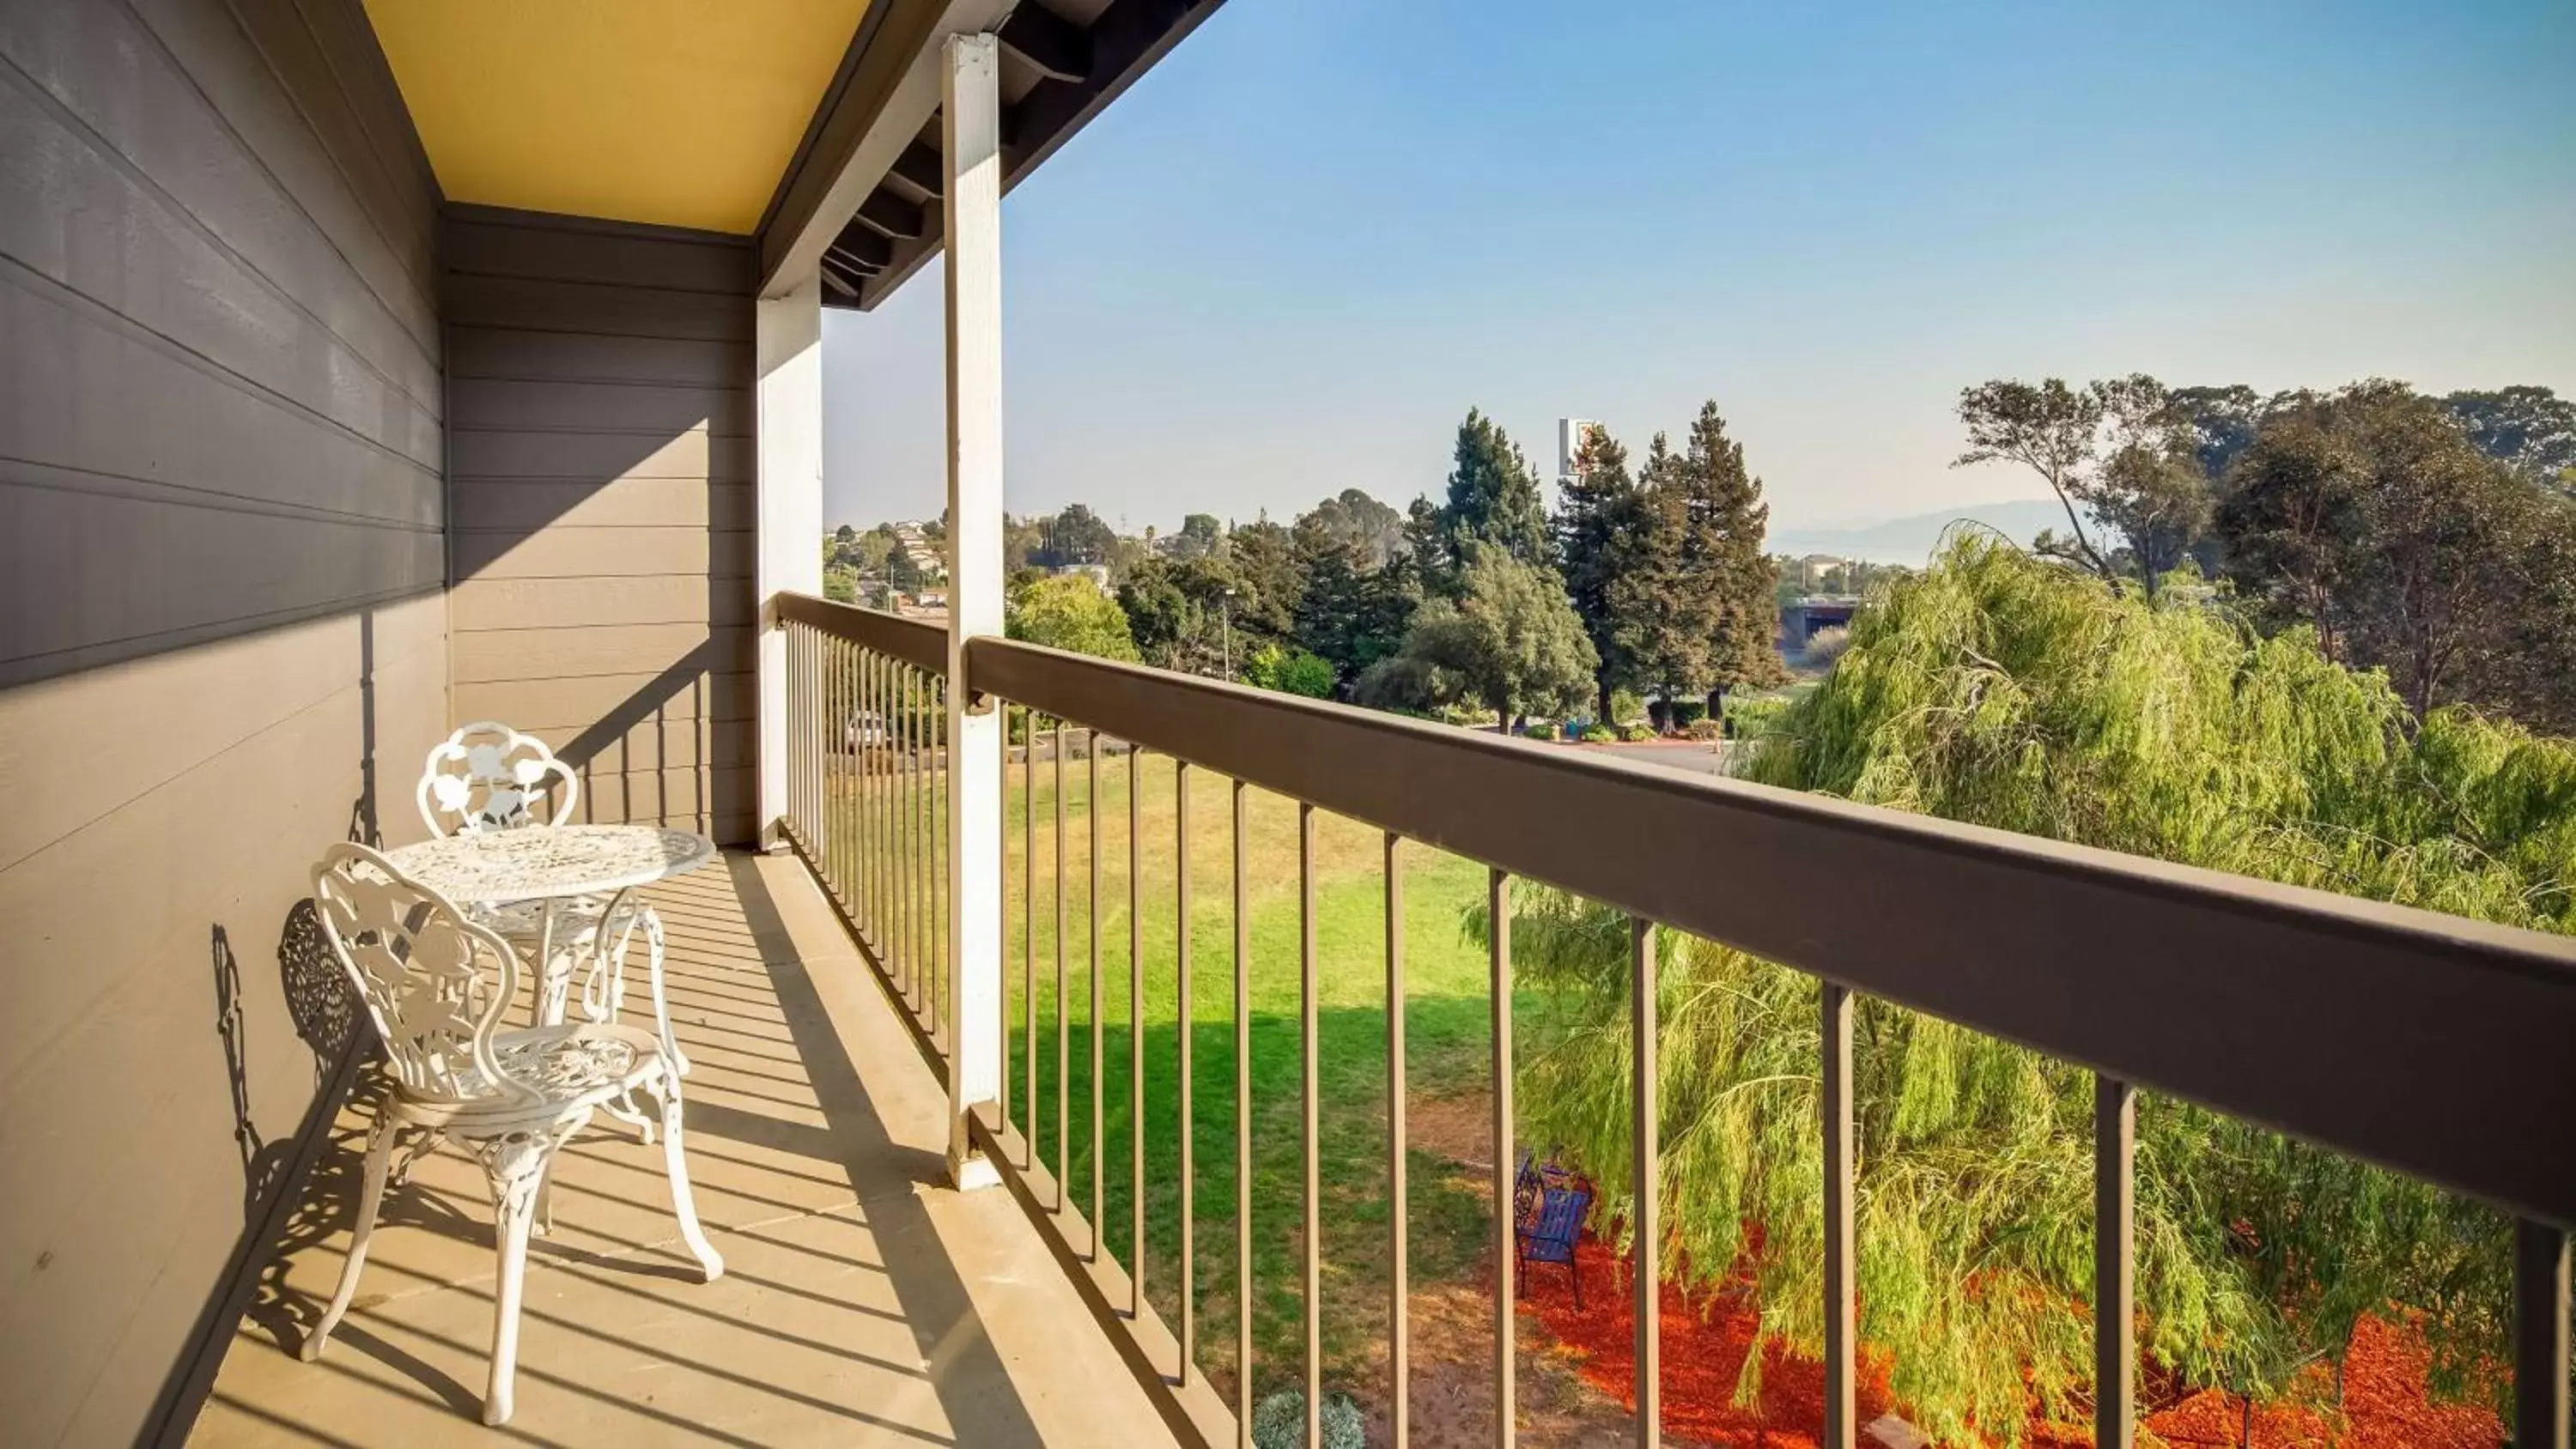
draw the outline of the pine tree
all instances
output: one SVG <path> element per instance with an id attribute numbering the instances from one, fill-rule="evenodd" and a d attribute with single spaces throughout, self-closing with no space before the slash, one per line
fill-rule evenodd
<path id="1" fill-rule="evenodd" d="M 1731 440 L 1714 400 L 1703 403 L 1676 473 L 1682 493 L 1686 532 L 1680 551 L 1687 567 L 1705 575 L 1705 622 L 1708 638 L 1704 680 L 1712 718 L 1720 711 L 1724 692 L 1733 687 L 1766 687 L 1784 682 L 1788 676 L 1777 651 L 1778 622 L 1773 568 L 1764 549 L 1768 508 L 1762 500 L 1760 482 L 1745 471 L 1741 444 Z"/>
<path id="2" fill-rule="evenodd" d="M 1520 562 L 1552 568 L 1553 551 L 1539 485 L 1520 448 L 1491 420 L 1473 407 L 1458 429 L 1443 518 L 1448 564 L 1453 575 L 1464 555 L 1463 545 L 1472 541 L 1495 545 Z"/>
<path id="3" fill-rule="evenodd" d="M 1635 682 L 1668 704 L 1700 689 L 1709 669 L 1711 578 L 1692 558 L 1687 486 L 1681 475 L 1684 460 L 1672 452 L 1667 435 L 1656 433 L 1637 475 L 1636 529 L 1630 567 L 1609 578 L 1605 588 L 1606 613 L 1614 622 L 1614 645 Z"/>
<path id="4" fill-rule="evenodd" d="M 1617 608 L 1625 596 L 1620 581 L 1643 566 L 1646 525 L 1644 496 L 1628 470 L 1626 450 L 1604 428 L 1595 428 L 1584 440 L 1577 455 L 1575 476 L 1563 482 L 1554 529 L 1568 594 L 1600 658 L 1596 679 L 1598 718 L 1609 720 L 1612 690 L 1635 682 L 1633 663 L 1625 646 L 1627 634 Z"/>

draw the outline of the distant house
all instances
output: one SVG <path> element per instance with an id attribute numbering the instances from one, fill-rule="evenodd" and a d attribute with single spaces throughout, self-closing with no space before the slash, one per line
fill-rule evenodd
<path id="1" fill-rule="evenodd" d="M 1049 575 L 1055 577 L 1080 577 L 1088 580 L 1104 595 L 1111 592 L 1110 568 L 1104 564 L 1087 564 L 1056 565 L 1046 569 Z"/>

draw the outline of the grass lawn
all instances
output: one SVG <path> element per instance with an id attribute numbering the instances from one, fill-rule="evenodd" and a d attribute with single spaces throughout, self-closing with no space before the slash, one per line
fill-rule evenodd
<path id="1" fill-rule="evenodd" d="M 1073 758 L 1062 764 L 1064 890 L 1058 892 L 1057 766 L 1036 764 L 1034 833 L 1023 825 L 1029 799 L 1019 766 L 1009 772 L 1007 975 L 1011 1111 L 1088 1215 L 1095 1157 L 1110 1249 L 1133 1265 L 1130 1173 L 1137 1137 L 1129 1108 L 1130 765 L 1127 756 L 1100 757 Z M 1173 760 L 1147 754 L 1135 765 L 1135 925 L 1143 962 L 1145 1291 L 1168 1322 L 1177 1322 L 1181 1129 L 1178 1086 L 1181 1022 L 1187 1020 L 1192 1052 L 1197 1361 L 1230 1386 L 1234 1372 L 1236 1228 L 1232 782 L 1202 770 L 1189 771 L 1190 999 L 1184 1011 L 1179 988 L 1179 799 Z M 1388 1241 L 1383 836 L 1373 828 L 1316 812 L 1314 853 L 1324 1360 L 1327 1384 L 1375 1400 L 1387 1326 Z M 1299 809 L 1284 797 L 1246 788 L 1245 906 L 1249 921 L 1255 1383 L 1264 1391 L 1302 1381 Z M 1483 949 L 1464 936 L 1463 911 L 1486 891 L 1483 867 L 1409 842 L 1402 849 L 1408 1071 L 1414 1095 L 1483 1090 L 1488 1069 L 1489 969 Z M 1409 1247 L 1415 1284 L 1472 1276 L 1490 1238 L 1485 1206 L 1451 1156 L 1417 1149 L 1410 1154 Z M 1097 926 L 1103 1093 L 1099 1138 L 1092 1132 L 1093 927 Z M 1030 1044 L 1023 1038 L 1030 961 L 1035 961 L 1035 1111 L 1026 1091 Z M 1065 992 L 1056 993 L 1058 941 L 1063 945 Z M 1097 902 L 1090 881 L 1095 841 L 1100 860 Z M 1058 1061 L 1059 1019 L 1072 1048 Z"/>

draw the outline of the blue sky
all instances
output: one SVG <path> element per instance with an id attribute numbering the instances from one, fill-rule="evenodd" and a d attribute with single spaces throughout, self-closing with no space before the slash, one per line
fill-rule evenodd
<path id="1" fill-rule="evenodd" d="M 2150 371 L 2170 381 L 2322 386 L 2383 374 L 2438 390 L 2533 381 L 2576 394 L 2576 5 L 2564 0 L 2453 3 L 1853 4 L 1834 8 L 1689 0 L 1544 4 L 1507 0 L 1233 0 L 1009 198 L 1005 214 L 1007 494 L 1014 513 L 1085 502 L 1133 530 L 1195 512 L 1284 518 L 1349 485 L 1398 504 L 1441 488 L 1454 423 L 1479 404 L 1551 467 L 1557 416 L 1603 418 L 1633 449 L 1717 398 L 1786 527 L 1886 517 L 2035 492 L 2002 467 L 1954 471 L 1956 391 L 1980 378 Z M 834 523 L 933 514 L 942 500 L 939 277 L 926 270 L 872 315 L 833 314 L 826 331 L 827 515 Z"/>

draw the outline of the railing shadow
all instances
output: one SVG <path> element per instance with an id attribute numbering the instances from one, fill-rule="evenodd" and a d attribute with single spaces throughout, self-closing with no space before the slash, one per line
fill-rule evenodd
<path id="1" fill-rule="evenodd" d="M 890 1191 L 874 1173 L 867 1182 L 853 1169 L 850 1184 L 863 1195 L 869 1225 L 882 1250 L 885 1270 L 930 1373 L 930 1383 L 959 1442 L 981 1446 L 1040 1445 L 1042 1438 L 946 1252 L 904 1250 L 908 1244 L 935 1245 L 939 1239 L 923 1199 L 909 1187 L 945 1184 L 947 1163 L 941 1153 L 894 1143 L 804 964 L 789 954 L 764 951 L 765 965 L 840 1161 L 898 1164 L 908 1186 Z M 727 860 L 747 923 L 755 938 L 783 939 L 787 927 L 753 860 L 734 856 Z"/>

